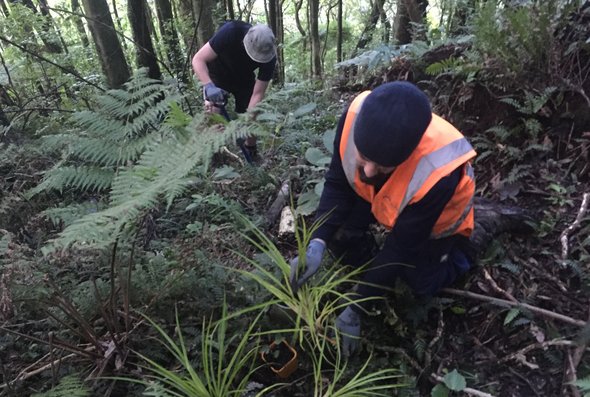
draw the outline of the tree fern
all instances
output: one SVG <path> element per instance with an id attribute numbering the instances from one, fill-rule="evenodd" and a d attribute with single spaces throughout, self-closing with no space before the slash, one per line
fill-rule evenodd
<path id="1" fill-rule="evenodd" d="M 168 136 L 164 139 L 154 140 L 142 154 L 136 164 L 125 167 L 120 167 L 111 184 L 109 208 L 99 212 L 88 214 L 67 227 L 45 250 L 51 250 L 81 243 L 90 244 L 97 248 L 105 248 L 116 239 L 128 237 L 138 219 L 144 210 L 154 207 L 163 199 L 168 208 L 176 197 L 181 195 L 192 182 L 200 166 L 207 166 L 213 154 L 226 144 L 256 132 L 251 124 L 247 125 L 239 121 L 230 123 L 221 131 L 218 125 L 207 126 L 206 116 L 198 115 L 183 129 L 183 133 Z"/>
<path id="2" fill-rule="evenodd" d="M 162 137 L 162 132 L 171 133 L 172 129 L 162 130 L 162 122 L 173 103 L 181 99 L 177 93 L 169 93 L 166 86 L 145 76 L 145 71 L 141 71 L 122 89 L 109 91 L 97 98 L 98 108 L 94 110 L 75 113 L 72 118 L 78 127 L 74 132 L 44 138 L 50 148 L 66 143 L 63 164 L 59 164 L 53 169 L 47 172 L 42 183 L 30 191 L 29 196 L 48 190 L 62 190 L 69 188 L 84 190 L 90 189 L 103 190 L 109 188 L 113 177 L 120 168 L 137 161 L 145 150 Z"/>
<path id="3" fill-rule="evenodd" d="M 105 168 L 91 167 L 75 167 L 65 166 L 56 168 L 48 172 L 47 175 L 41 183 L 29 191 L 27 195 L 32 196 L 42 191 L 54 189 L 62 191 L 64 189 L 72 187 L 81 190 L 92 190 L 101 191 L 109 188 L 114 176 L 114 171 Z"/>

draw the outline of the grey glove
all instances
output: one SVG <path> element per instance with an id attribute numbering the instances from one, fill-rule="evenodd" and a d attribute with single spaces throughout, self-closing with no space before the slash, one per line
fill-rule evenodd
<path id="1" fill-rule="evenodd" d="M 359 344 L 361 331 L 361 319 L 358 313 L 356 313 L 350 305 L 336 318 L 336 327 L 340 333 L 341 339 L 342 352 L 345 357 L 347 357 L 354 353 Z"/>
<path id="2" fill-rule="evenodd" d="M 325 244 L 322 240 L 316 239 L 312 239 L 307 248 L 305 258 L 305 272 L 297 279 L 297 271 L 299 264 L 299 256 L 290 261 L 290 282 L 294 293 L 313 275 L 318 271 L 325 249 Z"/>
<path id="3" fill-rule="evenodd" d="M 224 90 L 218 87 L 211 81 L 204 86 L 204 95 L 206 100 L 216 105 L 224 105 L 226 99 Z"/>

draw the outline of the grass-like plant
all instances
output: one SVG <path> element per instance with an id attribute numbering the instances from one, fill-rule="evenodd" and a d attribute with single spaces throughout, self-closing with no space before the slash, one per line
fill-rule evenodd
<path id="1" fill-rule="evenodd" d="M 258 343 L 252 343 L 252 339 L 255 335 L 254 330 L 257 325 L 261 313 L 254 318 L 239 340 L 235 343 L 237 335 L 228 335 L 228 319 L 227 306 L 224 301 L 221 320 L 205 322 L 203 326 L 200 354 L 201 367 L 199 372 L 194 368 L 188 354 L 186 342 L 183 338 L 177 312 L 176 317 L 176 327 L 178 334 L 178 343 L 150 318 L 144 317 L 160 335 L 163 339 L 159 340 L 173 356 L 176 361 L 175 366 L 179 370 L 170 370 L 154 360 L 140 354 L 138 355 L 148 364 L 142 365 L 149 373 L 146 379 L 124 379 L 148 386 L 143 395 L 162 396 L 191 397 L 218 397 L 239 396 L 243 394 L 250 379 L 256 368 L 256 354 L 258 350 Z"/>
<path id="2" fill-rule="evenodd" d="M 241 255 L 246 261 L 254 267 L 255 271 L 244 269 L 237 270 L 245 276 L 255 281 L 276 298 L 264 304 L 270 305 L 279 303 L 287 307 L 293 314 L 295 324 L 292 330 L 299 344 L 304 346 L 304 341 L 309 342 L 312 349 L 321 346 L 327 338 L 335 344 L 331 337 L 334 333 L 332 325 L 335 315 L 347 305 L 374 298 L 354 299 L 358 296 L 350 291 L 353 285 L 357 283 L 363 268 L 350 269 L 333 265 L 324 271 L 320 271 L 303 286 L 294 291 L 289 280 L 291 270 L 289 261 L 281 252 L 274 242 L 244 216 L 240 216 L 247 230 L 241 234 L 256 248 L 267 256 L 275 267 L 270 269 L 256 260 Z M 296 221 L 296 237 L 298 248 L 299 258 L 305 258 L 305 251 L 313 233 L 321 223 L 321 219 L 308 228 L 304 220 Z M 304 260 L 299 260 L 300 269 L 305 266 Z"/>
<path id="3" fill-rule="evenodd" d="M 326 352 L 328 347 L 325 340 L 320 344 L 319 348 L 310 354 L 312 362 L 314 384 L 313 397 L 321 397 L 325 396 L 336 397 L 357 397 L 390 396 L 392 392 L 386 393 L 392 389 L 405 386 L 398 381 L 402 376 L 393 368 L 387 368 L 378 370 L 374 372 L 369 372 L 369 367 L 372 357 L 371 355 L 349 380 L 345 381 L 352 371 L 348 366 L 349 362 L 342 359 L 342 355 L 338 349 L 334 360 L 331 351 L 328 358 Z"/>

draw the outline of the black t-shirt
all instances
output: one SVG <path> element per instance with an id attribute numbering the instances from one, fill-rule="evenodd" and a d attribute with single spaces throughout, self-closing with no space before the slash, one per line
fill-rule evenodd
<path id="1" fill-rule="evenodd" d="M 251 59 L 247 54 L 243 44 L 243 40 L 246 34 L 252 25 L 241 21 L 229 21 L 222 26 L 209 41 L 209 43 L 213 50 L 218 56 L 213 62 L 208 64 L 209 73 L 215 84 L 229 91 L 240 91 L 244 89 L 252 89 L 255 79 L 254 71 L 259 68 L 257 79 L 263 81 L 270 81 L 272 77 L 276 63 L 276 57 L 267 63 L 258 63 Z"/>

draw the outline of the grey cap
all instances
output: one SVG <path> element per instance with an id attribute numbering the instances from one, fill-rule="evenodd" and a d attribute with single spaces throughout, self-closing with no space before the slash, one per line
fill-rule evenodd
<path id="1" fill-rule="evenodd" d="M 243 41 L 245 49 L 249 57 L 255 61 L 261 63 L 269 63 L 276 55 L 275 37 L 271 29 L 267 25 L 259 24 L 250 28 L 245 36 Z"/>

